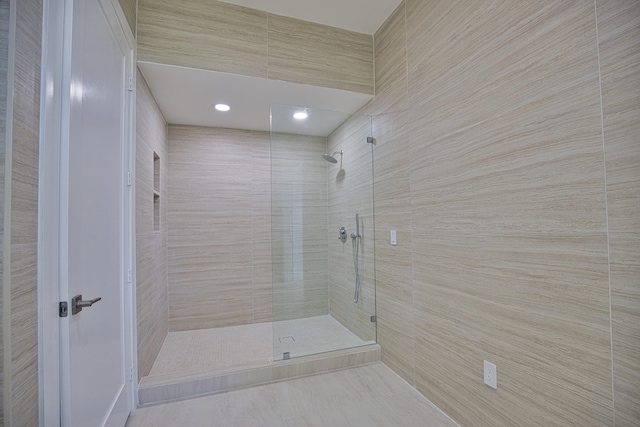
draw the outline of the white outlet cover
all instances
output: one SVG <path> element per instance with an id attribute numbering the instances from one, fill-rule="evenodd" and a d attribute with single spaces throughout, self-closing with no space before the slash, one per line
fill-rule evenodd
<path id="1" fill-rule="evenodd" d="M 497 369 L 496 365 L 485 360 L 484 363 L 484 383 L 497 390 Z"/>

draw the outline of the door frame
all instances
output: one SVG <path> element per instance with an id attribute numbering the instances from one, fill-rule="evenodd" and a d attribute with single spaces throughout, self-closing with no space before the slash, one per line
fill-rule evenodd
<path id="1" fill-rule="evenodd" d="M 61 389 L 70 387 L 60 375 L 61 353 L 61 321 L 58 311 L 62 286 L 66 286 L 63 279 L 67 272 L 61 266 L 66 260 L 63 248 L 67 246 L 67 221 L 65 204 L 68 200 L 65 180 L 68 176 L 68 160 L 71 60 L 73 0 L 43 0 L 42 60 L 39 164 L 38 243 L 38 339 L 39 425 L 43 427 L 61 423 Z M 136 59 L 135 40 L 118 0 L 96 0 L 103 8 L 110 24 L 128 50 L 128 62 L 129 90 L 126 95 L 123 164 L 123 169 L 129 175 L 123 180 L 131 184 L 123 192 L 123 217 L 124 223 L 123 258 L 131 279 L 125 281 L 124 298 L 125 367 L 131 399 L 130 407 L 133 411 L 137 406 L 137 366 L 135 282 L 135 212 L 134 208 L 135 192 L 135 97 Z"/>

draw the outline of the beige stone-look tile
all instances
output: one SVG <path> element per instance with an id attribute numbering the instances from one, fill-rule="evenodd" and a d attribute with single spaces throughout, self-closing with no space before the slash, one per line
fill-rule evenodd
<path id="1" fill-rule="evenodd" d="M 328 315 L 290 320 L 280 322 L 235 326 L 202 330 L 171 332 L 164 343 L 149 376 L 142 378 L 138 395 L 141 406 L 240 389 L 292 378 L 312 375 L 380 361 L 380 347 L 372 342 L 364 342 Z M 281 360 L 284 351 L 290 352 L 291 360 Z"/>
<path id="2" fill-rule="evenodd" d="M 640 130 L 640 8 L 635 1 L 597 1 L 599 54 L 601 74 L 604 141 L 606 165 L 606 180 L 610 257 L 613 376 L 613 384 L 615 408 L 615 425 L 632 426 L 640 423 L 640 394 L 638 373 L 640 369 L 640 267 L 638 247 L 640 243 L 640 148 L 637 135 Z"/>
<path id="3" fill-rule="evenodd" d="M 423 2 L 407 0 L 407 49 L 409 73 L 411 188 L 416 383 L 419 390 L 463 424 L 494 425 L 610 424 L 613 417 L 611 394 L 606 222 L 598 69 L 594 3 L 585 2 L 522 2 L 516 7 L 506 2 Z M 482 359 L 498 364 L 498 391 L 494 391 L 482 384 Z"/>
<path id="4" fill-rule="evenodd" d="M 326 139 L 322 137 L 315 137 L 281 134 L 273 134 L 271 138 L 272 181 L 271 188 L 271 255 L 273 282 L 273 320 L 281 320 L 328 314 L 327 265 L 327 246 L 326 235 L 327 213 L 327 196 L 326 165 L 321 156 L 326 151 Z"/>
<path id="5" fill-rule="evenodd" d="M 0 65 L 0 107 L 0 129 L 6 129 L 7 122 L 8 118 L 6 113 L 7 107 L 7 96 L 8 72 L 7 68 L 8 60 L 8 40 L 10 13 L 10 6 L 8 1 L 0 5 Z M 6 138 L 6 132 L 0 132 L 0 271 L 4 272 L 5 264 L 5 252 L 4 248 L 5 232 L 4 228 L 5 214 L 5 168 L 7 143 Z M 0 401 L 4 402 L 4 379 L 7 368 L 4 367 L 4 358 L 0 365 Z M 0 326 L 0 354 L 3 358 L 5 353 L 4 345 L 4 326 Z M 5 304 L 3 300 L 5 296 L 0 291 L 0 316 L 4 317 Z M 4 423 L 4 406 L 0 410 L 0 424 Z M 4 289 L 4 275 L 0 273 L 0 288 Z"/>
<path id="6" fill-rule="evenodd" d="M 270 79 L 283 80 L 292 82 L 339 89 L 370 94 L 374 94 L 373 67 L 373 40 L 371 36 L 337 28 L 273 14 L 268 14 L 268 37 L 269 43 L 268 66 L 268 75 Z"/>
<path id="7" fill-rule="evenodd" d="M 37 304 L 38 204 L 38 185 L 40 111 L 42 18 L 43 10 L 42 1 L 13 2 L 9 7 L 2 5 L 2 36 L 13 41 L 13 61 L 3 66 L 5 100 L 12 103 L 10 110 L 5 102 L 3 109 L 12 112 L 1 125 L 11 126 L 11 141 L 2 140 L 3 163 L 2 169 L 4 189 L 8 192 L 2 191 L 4 226 L 1 241 L 3 246 L 2 257 L 4 298 L 2 310 L 4 317 L 3 343 L 2 347 L 5 364 L 1 368 L 3 390 L 4 410 L 0 412 L 0 422 L 9 425 L 35 425 L 38 421 L 38 308 Z M 7 81 L 13 81 L 13 87 L 6 87 Z M 15 27 L 9 26 L 9 22 L 15 23 Z M 13 90 L 11 94 L 6 93 L 7 89 Z M 2 56 L 7 60 L 6 51 Z"/>
<path id="8" fill-rule="evenodd" d="M 256 134 L 250 131 L 179 126 L 169 126 L 169 223 L 168 246 L 170 321 L 170 330 L 205 329 L 214 327 L 246 324 L 271 319 L 270 272 L 270 199 L 263 195 L 269 192 L 268 143 L 265 132 Z"/>
<path id="9" fill-rule="evenodd" d="M 375 237 L 373 209 L 373 165 L 372 144 L 367 143 L 367 137 L 371 136 L 371 117 L 354 114 L 329 136 L 327 143 L 327 152 L 344 151 L 341 162 L 337 164 L 327 164 L 328 186 L 328 221 L 325 235 L 329 250 L 329 302 L 331 315 L 364 340 L 375 339 L 375 325 L 369 318 L 375 314 L 375 292 L 374 247 Z M 359 240 L 358 259 L 361 288 L 359 300 L 354 304 L 355 285 L 354 252 L 353 240 L 349 237 L 344 244 L 337 239 L 339 227 L 346 226 L 349 236 L 356 230 L 355 214 L 359 215 L 361 237 Z"/>
<path id="10" fill-rule="evenodd" d="M 415 334 L 412 305 L 413 301 L 413 279 L 411 229 L 410 154 L 407 143 L 407 112 L 396 113 L 373 116 L 373 133 L 376 139 L 374 151 L 375 191 L 375 218 L 376 240 L 375 245 L 377 337 L 377 342 L 381 345 L 383 361 L 412 385 L 415 380 L 414 338 Z M 390 245 L 389 230 L 396 230 L 398 244 L 394 246 Z"/>
<path id="11" fill-rule="evenodd" d="M 374 35 L 375 79 L 375 90 L 376 96 L 366 114 L 378 114 L 396 111 L 403 111 L 408 108 L 407 99 L 407 62 L 405 21 L 406 17 L 406 5 L 403 1 Z"/>
<path id="12" fill-rule="evenodd" d="M 415 297 L 417 388 L 460 423 L 541 425 L 611 423 L 612 417 L 611 374 L 606 236 L 602 234 L 536 234 L 514 236 L 472 235 L 468 233 L 435 232 L 419 234 L 414 231 L 414 244 L 420 257 L 414 257 Z M 482 360 L 489 360 L 498 366 L 498 390 L 494 391 L 482 383 Z M 511 409 L 515 404 L 519 408 L 516 415 Z"/>
<path id="13" fill-rule="evenodd" d="M 611 232 L 609 236 L 610 247 L 612 332 L 613 369 L 615 412 L 616 425 L 625 426 L 636 425 L 640 419 L 640 257 L 640 233 L 625 233 Z"/>
<path id="14" fill-rule="evenodd" d="M 136 91 L 136 177 L 135 181 L 136 195 L 136 301 L 138 365 L 138 375 L 139 379 L 148 374 L 168 332 L 168 315 L 167 222 L 167 168 L 168 164 L 167 151 L 167 125 L 142 74 L 137 70 Z M 159 231 L 154 231 L 154 151 L 159 156 L 160 168 L 160 217 Z"/>
<path id="15" fill-rule="evenodd" d="M 136 35 L 136 22 L 137 4 L 137 0 L 118 0 L 121 7 L 127 20 L 127 22 L 131 30 L 132 34 Z"/>
<path id="16" fill-rule="evenodd" d="M 600 66 L 602 75 L 602 100 L 607 183 L 608 223 L 610 230 L 640 232 L 640 147 L 637 136 L 640 132 L 640 10 L 636 1 L 615 1 L 597 0 Z"/>
<path id="17" fill-rule="evenodd" d="M 137 54 L 139 60 L 260 77 L 267 78 L 267 13 L 218 1 L 185 0 L 178 2 L 167 0 L 141 0 L 138 5 L 138 35 Z"/>
<path id="18" fill-rule="evenodd" d="M 253 426 L 279 426 L 283 425 L 308 426 L 359 426 L 363 425 L 386 426 L 419 426 L 456 427 L 455 423 L 382 364 L 369 365 L 232 392 L 140 409 L 129 419 L 127 426 L 132 427 L 150 425 L 162 426 L 180 423 L 192 426 Z"/>

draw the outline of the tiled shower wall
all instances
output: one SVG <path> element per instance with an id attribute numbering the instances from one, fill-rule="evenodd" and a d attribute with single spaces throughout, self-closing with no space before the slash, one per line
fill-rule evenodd
<path id="1" fill-rule="evenodd" d="M 168 227 L 169 329 L 173 331 L 208 328 L 271 321 L 271 302 L 270 178 L 269 133 L 262 132 L 170 125 L 169 129 L 168 178 Z"/>
<path id="2" fill-rule="evenodd" d="M 180 330 L 208 328 L 314 316 L 330 313 L 364 339 L 375 340 L 375 327 L 369 319 L 375 312 L 374 292 L 371 146 L 365 142 L 372 128 L 368 117 L 360 117 L 347 123 L 331 136 L 327 147 L 327 138 L 274 133 L 270 146 L 268 133 L 235 130 L 178 126 L 169 126 L 169 272 L 170 330 Z M 350 239 L 343 245 L 337 238 L 339 225 L 346 225 L 354 232 L 356 212 L 360 213 L 364 231 L 360 253 L 360 267 L 363 285 L 362 298 L 358 304 L 353 303 L 354 273 Z M 321 155 L 335 149 L 347 150 L 342 167 L 322 161 Z"/>
<path id="3" fill-rule="evenodd" d="M 367 137 L 371 136 L 371 120 L 369 116 L 354 115 L 328 137 L 327 152 L 344 151 L 338 164 L 327 164 L 326 176 L 328 193 L 328 217 L 326 230 L 322 237 L 328 244 L 329 279 L 328 277 L 330 314 L 357 335 L 364 341 L 375 340 L 375 323 L 371 323 L 371 316 L 375 315 L 374 235 L 372 145 L 367 142 Z M 354 302 L 355 284 L 355 273 L 353 252 L 354 248 L 351 236 L 356 230 L 355 214 L 359 214 L 360 232 L 358 255 L 358 267 L 360 279 L 360 289 L 358 303 Z M 348 240 L 343 243 L 338 238 L 338 229 L 344 225 L 348 230 Z"/>
<path id="4" fill-rule="evenodd" d="M 167 218 L 167 170 L 168 162 L 167 125 L 152 94 L 142 74 L 138 71 L 137 76 L 136 107 L 136 260 L 136 283 L 138 374 L 139 378 L 148 374 L 168 332 L 168 303 L 167 250 L 168 229 Z M 159 169 L 159 197 L 154 199 L 154 162 Z M 159 223 L 156 231 L 154 224 L 154 203 L 159 203 Z M 154 153 L 158 155 L 158 159 L 154 161 Z"/>
<path id="5" fill-rule="evenodd" d="M 320 157 L 325 153 L 327 141 L 324 137 L 305 136 L 276 133 L 272 135 L 271 153 L 272 157 L 272 177 L 271 196 L 272 200 L 273 286 L 273 317 L 275 321 L 323 315 L 329 312 L 327 241 L 327 163 Z"/>
<path id="6" fill-rule="evenodd" d="M 376 97 L 364 112 L 374 114 L 375 162 L 376 259 L 378 332 L 383 361 L 462 425 L 608 425 L 631 426 L 640 424 L 640 341 L 638 330 L 640 323 L 640 153 L 637 136 L 640 129 L 640 7 L 637 1 L 605 0 L 517 2 L 405 0 L 375 35 Z M 483 385 L 483 359 L 497 364 L 498 390 Z M 389 229 L 398 229 L 398 246 L 389 246 Z"/>

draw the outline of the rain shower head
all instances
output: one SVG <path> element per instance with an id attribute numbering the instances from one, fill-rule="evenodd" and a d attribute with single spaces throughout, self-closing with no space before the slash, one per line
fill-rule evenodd
<path id="1" fill-rule="evenodd" d="M 336 151 L 330 155 L 326 154 L 322 155 L 323 158 L 327 161 L 334 164 L 338 162 L 338 161 L 334 156 L 338 154 L 340 154 L 340 155 L 342 159 L 343 152 L 341 149 L 340 151 Z"/>

